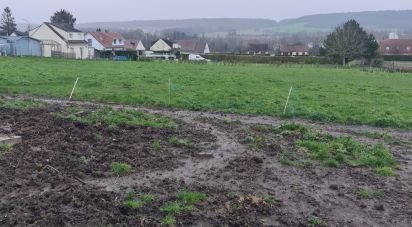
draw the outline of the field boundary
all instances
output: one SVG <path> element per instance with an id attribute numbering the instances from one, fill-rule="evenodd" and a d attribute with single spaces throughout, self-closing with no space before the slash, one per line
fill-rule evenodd
<path id="1" fill-rule="evenodd" d="M 69 105 L 90 106 L 102 108 L 108 106 L 114 109 L 124 109 L 126 108 L 138 111 L 142 111 L 154 114 L 166 115 L 172 117 L 179 117 L 202 118 L 204 117 L 227 121 L 239 121 L 246 124 L 257 124 L 277 126 L 287 122 L 293 122 L 309 126 L 315 125 L 318 127 L 327 131 L 334 131 L 338 132 L 345 131 L 355 134 L 366 131 L 373 133 L 377 133 L 383 130 L 388 133 L 392 134 L 396 137 L 401 137 L 403 138 L 412 137 L 412 131 L 407 129 L 391 128 L 392 127 L 385 128 L 368 125 L 357 125 L 343 124 L 331 122 L 325 122 L 315 121 L 303 118 L 283 118 L 271 116 L 231 113 L 227 113 L 215 111 L 197 111 L 181 109 L 161 108 L 153 108 L 136 105 L 134 106 L 130 105 L 107 103 L 102 103 L 86 101 L 72 101 L 61 99 L 36 97 L 24 95 L 22 96 L 2 96 L 6 99 L 11 100 L 21 100 L 28 99 L 53 105 L 60 105 L 65 106 Z"/>

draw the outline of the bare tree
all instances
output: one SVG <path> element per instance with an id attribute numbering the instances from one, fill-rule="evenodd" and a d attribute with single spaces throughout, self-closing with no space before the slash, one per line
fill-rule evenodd
<path id="1" fill-rule="evenodd" d="M 7 36 L 11 35 L 11 34 L 17 30 L 16 26 L 15 19 L 12 15 L 11 11 L 9 7 L 6 7 L 4 10 L 4 11 L 1 18 L 1 26 L 3 30 L 7 33 Z"/>

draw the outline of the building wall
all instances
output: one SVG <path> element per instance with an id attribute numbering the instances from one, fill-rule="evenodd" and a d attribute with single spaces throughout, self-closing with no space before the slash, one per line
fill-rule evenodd
<path id="1" fill-rule="evenodd" d="M 84 33 L 80 32 L 67 32 L 59 28 L 52 25 L 51 25 L 55 30 L 67 40 L 85 40 L 85 36 Z"/>
<path id="2" fill-rule="evenodd" d="M 90 34 L 86 34 L 85 39 L 87 42 L 90 38 L 92 41 L 92 47 L 97 50 L 101 51 L 105 49 L 103 45 L 96 39 Z"/>
<path id="3" fill-rule="evenodd" d="M 151 51 L 158 52 L 168 52 L 172 50 L 172 48 L 164 41 L 160 39 L 160 40 L 157 41 L 150 49 Z"/>
<path id="4" fill-rule="evenodd" d="M 87 43 L 73 44 L 67 43 L 45 24 L 43 24 L 37 28 L 29 32 L 30 36 L 34 38 L 42 41 L 42 56 L 47 57 L 51 57 L 53 52 L 62 52 L 62 54 L 66 56 L 71 55 L 77 59 L 83 59 L 94 58 L 94 50 L 88 47 Z M 84 40 L 84 33 L 73 33 L 74 36 L 69 40 Z M 69 38 L 69 33 L 62 30 L 58 28 L 53 26 L 56 31 L 65 38 L 65 37 Z"/>
<path id="5" fill-rule="evenodd" d="M 30 38 L 26 37 L 24 37 L 14 42 L 16 43 L 10 43 L 10 55 L 15 56 L 42 56 L 42 52 L 41 48 L 40 41 L 34 40 Z"/>

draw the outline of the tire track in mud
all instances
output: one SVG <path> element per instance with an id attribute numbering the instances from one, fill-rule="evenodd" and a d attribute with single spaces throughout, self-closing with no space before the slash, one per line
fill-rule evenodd
<path id="1" fill-rule="evenodd" d="M 404 201 L 412 191 L 411 179 L 412 173 L 412 151 L 406 147 L 407 143 L 399 147 L 393 146 L 400 164 L 399 176 L 383 180 L 366 177 L 362 170 L 342 169 L 301 169 L 293 167 L 286 167 L 264 154 L 259 154 L 249 151 L 245 145 L 241 144 L 233 131 L 218 127 L 204 119 L 214 119 L 222 121 L 239 121 L 243 124 L 248 125 L 262 124 L 263 125 L 278 126 L 287 121 L 282 119 L 273 117 L 245 116 L 233 114 L 223 114 L 207 112 L 162 110 L 139 107 L 131 107 L 120 105 L 107 105 L 85 102 L 70 102 L 62 100 L 44 99 L 34 99 L 51 104 L 89 106 L 111 106 L 118 109 L 126 107 L 141 111 L 164 115 L 179 119 L 191 125 L 196 129 L 207 130 L 217 138 L 217 147 L 183 160 L 181 166 L 171 171 L 140 172 L 130 176 L 89 180 L 85 180 L 89 184 L 110 191 L 116 191 L 135 186 L 149 186 L 167 179 L 181 179 L 188 185 L 198 183 L 205 187 L 209 186 L 227 189 L 227 191 L 237 191 L 256 194 L 271 193 L 284 204 L 282 208 L 285 213 L 297 218 L 301 218 L 314 213 L 329 217 L 336 225 L 343 226 L 388 226 L 393 218 L 398 221 L 395 226 L 410 226 L 411 219 L 406 216 L 406 211 L 400 212 L 410 206 Z M 382 129 L 369 126 L 362 126 L 342 125 L 330 123 L 317 123 L 295 118 L 294 122 L 308 125 L 335 136 L 348 135 L 363 142 L 373 144 L 382 141 L 364 136 L 363 131 L 381 132 Z M 391 198 L 387 198 L 384 212 L 376 211 L 375 206 L 381 202 L 370 200 L 366 201 L 356 198 L 356 190 L 360 187 L 368 187 L 386 190 Z M 403 131 L 395 129 L 386 130 L 390 136 L 401 141 L 412 142 L 412 132 Z M 272 224 L 278 222 L 278 216 L 261 217 L 262 223 Z M 263 159 L 263 163 L 255 164 L 249 162 L 253 159 L 244 159 L 249 156 L 257 156 Z M 237 168 L 236 165 L 242 165 L 247 171 L 228 171 L 228 168 Z M 215 175 L 222 175 L 218 179 Z"/>
<path id="2" fill-rule="evenodd" d="M 159 171 L 144 173 L 139 173 L 123 177 L 114 177 L 110 178 L 86 181 L 89 184 L 104 188 L 109 191 L 117 191 L 124 187 L 132 187 L 138 185 L 150 186 L 152 181 L 153 182 L 161 180 L 174 178 L 184 180 L 186 184 L 191 184 L 200 180 L 203 183 L 207 182 L 211 184 L 216 184 L 208 179 L 210 175 L 224 168 L 228 162 L 239 154 L 247 152 L 245 146 L 239 143 L 234 139 L 227 135 L 227 133 L 221 131 L 209 124 L 200 122 L 194 123 L 194 119 L 190 118 L 181 118 L 181 120 L 191 124 L 197 129 L 204 130 L 209 130 L 212 135 L 216 136 L 217 140 L 216 144 L 218 147 L 206 153 L 201 153 L 197 154 L 197 158 L 190 158 L 183 160 L 183 165 L 172 171 Z M 199 157 L 206 157 L 199 160 Z"/>

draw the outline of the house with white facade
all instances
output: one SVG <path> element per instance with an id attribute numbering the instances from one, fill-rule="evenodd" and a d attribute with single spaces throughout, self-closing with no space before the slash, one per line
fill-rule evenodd
<path id="1" fill-rule="evenodd" d="M 150 51 L 153 51 L 154 53 L 163 54 L 169 54 L 176 50 L 178 50 L 182 47 L 177 43 L 175 43 L 169 40 L 165 39 L 160 39 L 153 42 L 150 48 Z"/>
<path id="2" fill-rule="evenodd" d="M 45 22 L 41 25 L 35 28 L 29 32 L 29 36 L 33 38 L 37 39 L 41 41 L 42 49 L 42 56 L 47 57 L 62 57 L 80 59 L 89 59 L 94 58 L 94 49 L 88 46 L 87 42 L 85 41 L 85 37 L 84 33 L 70 26 L 62 24 L 58 24 Z"/>
<path id="3" fill-rule="evenodd" d="M 126 40 L 119 33 L 111 32 L 91 32 L 86 34 L 85 38 L 87 42 L 89 47 L 93 47 L 95 50 L 100 51 L 125 51 L 126 49 Z"/>

